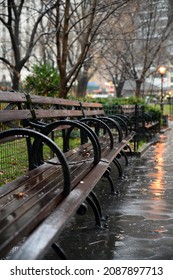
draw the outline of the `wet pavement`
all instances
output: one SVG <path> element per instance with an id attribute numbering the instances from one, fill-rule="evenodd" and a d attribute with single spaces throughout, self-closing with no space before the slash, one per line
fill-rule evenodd
<path id="1" fill-rule="evenodd" d="M 169 122 L 170 129 L 159 136 L 159 142 L 149 147 L 143 155 L 139 158 L 132 158 L 125 170 L 124 178 L 116 183 L 120 193 L 118 197 L 111 195 L 106 178 L 96 187 L 96 191 L 100 199 L 104 214 L 108 216 L 108 220 L 104 223 L 108 225 L 103 229 L 95 228 L 93 213 L 89 207 L 86 215 L 82 216 L 76 215 L 61 235 L 58 242 L 65 252 L 68 258 L 72 260 L 82 259 L 85 260 L 101 260 L 105 259 L 110 260 L 148 260 L 153 259 L 158 260 L 162 259 L 167 260 L 173 260 L 173 122 Z M 58 259 L 52 248 L 45 257 L 47 259 Z"/>

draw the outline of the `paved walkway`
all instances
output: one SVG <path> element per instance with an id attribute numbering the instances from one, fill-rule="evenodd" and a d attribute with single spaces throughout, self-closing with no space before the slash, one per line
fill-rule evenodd
<path id="1" fill-rule="evenodd" d="M 108 223 L 108 228 L 104 230 L 100 230 L 93 228 L 93 219 L 91 219 L 92 212 L 88 211 L 88 215 L 80 217 L 76 215 L 68 227 L 63 233 L 60 239 L 60 244 L 64 249 L 69 259 L 104 259 L 111 260 L 115 259 L 120 260 L 126 259 L 133 260 L 138 259 L 142 260 L 147 259 L 173 259 L 173 130 L 173 123 L 169 123 L 170 129 L 165 133 L 160 135 L 160 141 L 156 144 L 148 149 L 141 158 L 133 159 L 125 172 L 125 177 L 118 185 L 121 193 L 119 197 L 108 195 L 109 191 L 105 187 L 106 182 L 103 181 L 101 187 L 100 184 L 98 190 L 104 211 L 109 216 Z M 54 259 L 58 258 L 51 250 L 45 258 Z"/>

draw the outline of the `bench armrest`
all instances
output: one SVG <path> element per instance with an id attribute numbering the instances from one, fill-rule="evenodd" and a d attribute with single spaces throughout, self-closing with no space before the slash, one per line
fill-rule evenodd
<path id="1" fill-rule="evenodd" d="M 85 123 L 89 125 L 91 124 L 92 125 L 95 127 L 95 131 L 98 135 L 99 137 L 99 131 L 102 127 L 104 129 L 104 133 L 106 133 L 107 132 L 109 137 L 109 141 L 110 149 L 113 149 L 114 142 L 113 137 L 111 130 L 108 125 L 99 118 L 97 117 L 98 118 L 87 117 L 89 118 L 84 118 L 80 120 L 80 122 Z"/>
<path id="2" fill-rule="evenodd" d="M 66 151 L 64 151 L 64 152 L 68 151 L 69 147 L 68 148 L 69 142 L 69 137 L 70 133 L 69 132 L 68 134 L 68 129 L 70 129 L 70 132 L 75 128 L 78 128 L 80 131 L 82 133 L 87 137 L 89 138 L 93 146 L 94 156 L 93 162 L 95 166 L 100 160 L 101 156 L 100 151 L 100 146 L 97 137 L 91 129 L 87 126 L 83 124 L 78 121 L 62 120 L 59 121 L 56 121 L 52 123 L 47 125 L 43 128 L 41 132 L 46 135 L 47 135 L 59 127 L 63 126 L 67 126 L 67 132 L 66 137 L 64 137 L 63 141 L 65 141 Z"/>
<path id="3" fill-rule="evenodd" d="M 39 158 L 39 154 L 37 152 L 36 147 L 40 146 L 44 143 L 54 152 L 58 159 L 62 167 L 64 178 L 64 186 L 63 191 L 65 195 L 68 195 L 71 189 L 71 183 L 69 167 L 65 157 L 61 150 L 59 148 L 51 139 L 44 135 L 39 132 L 34 131 L 29 129 L 18 128 L 14 129 L 11 129 L 0 133 L 0 140 L 7 138 L 7 142 L 11 137 L 22 137 L 27 139 L 28 140 L 33 137 L 33 146 L 31 147 L 28 146 L 28 153 L 29 161 L 33 162 L 29 162 L 30 168 L 30 170 L 35 168 L 33 167 L 37 165 L 39 165 L 38 162 L 43 163 L 41 158 Z"/>

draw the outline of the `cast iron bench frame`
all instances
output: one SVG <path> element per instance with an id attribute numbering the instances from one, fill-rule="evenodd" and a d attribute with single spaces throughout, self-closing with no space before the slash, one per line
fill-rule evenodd
<path id="1" fill-rule="evenodd" d="M 151 113 L 145 112 L 145 110 L 144 105 L 137 104 L 131 105 L 133 104 L 129 105 L 115 105 L 106 107 L 107 115 L 111 117 L 114 111 L 114 115 L 119 115 L 119 114 L 127 117 L 130 121 L 132 128 L 132 130 L 136 132 L 136 134 L 134 138 L 134 151 L 138 151 L 139 141 L 143 139 L 147 141 L 152 141 L 157 134 L 160 130 L 160 115 L 157 120 L 153 117 Z"/>

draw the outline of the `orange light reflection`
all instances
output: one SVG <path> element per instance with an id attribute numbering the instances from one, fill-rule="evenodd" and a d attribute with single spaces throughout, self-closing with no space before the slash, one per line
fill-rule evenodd
<path id="1" fill-rule="evenodd" d="M 153 195 L 157 198 L 154 199 L 159 199 L 163 194 L 165 190 L 164 181 L 164 176 L 163 163 L 164 159 L 163 157 L 165 150 L 165 143 L 158 143 L 156 147 L 157 151 L 156 155 L 155 153 L 155 158 L 154 158 L 156 165 L 154 173 L 153 172 L 148 175 L 154 179 L 149 187 L 152 191 Z"/>

